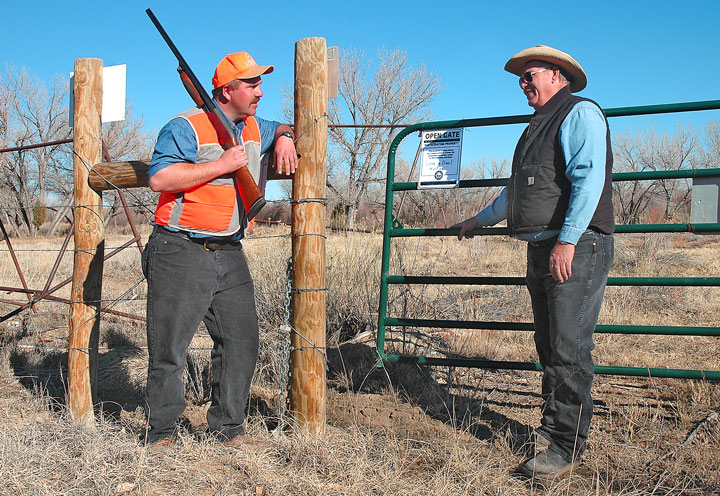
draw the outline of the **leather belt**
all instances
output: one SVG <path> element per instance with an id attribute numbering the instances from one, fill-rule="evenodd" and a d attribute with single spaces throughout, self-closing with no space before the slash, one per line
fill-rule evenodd
<path id="1" fill-rule="evenodd" d="M 155 230 L 164 234 L 185 239 L 202 246 L 205 251 L 235 251 L 242 250 L 242 244 L 240 240 L 224 240 L 216 238 L 200 238 L 190 236 L 187 232 L 179 231 L 171 231 L 160 226 L 155 226 Z"/>
<path id="2" fill-rule="evenodd" d="M 553 237 L 545 240 L 534 242 L 531 241 L 527 243 L 534 248 L 542 248 L 550 246 L 553 246 L 557 241 L 557 236 Z"/>

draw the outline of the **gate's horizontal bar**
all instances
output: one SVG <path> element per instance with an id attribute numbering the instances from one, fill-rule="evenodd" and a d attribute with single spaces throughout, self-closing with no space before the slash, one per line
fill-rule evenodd
<path id="1" fill-rule="evenodd" d="M 390 363 L 416 363 L 421 365 L 438 366 L 449 366 L 470 367 L 490 369 L 519 370 L 542 371 L 541 365 L 537 362 L 522 362 L 502 361 L 462 358 L 446 358 L 402 355 L 387 354 L 381 357 L 383 361 Z M 720 380 L 720 371 L 636 367 L 599 366 L 595 366 L 595 373 L 603 375 L 620 375 L 665 378 L 675 378 L 705 380 Z"/>
<path id="2" fill-rule="evenodd" d="M 681 179 L 686 178 L 715 177 L 720 177 L 720 169 L 716 168 L 710 168 L 708 169 L 692 169 L 670 170 L 645 171 L 633 172 L 620 172 L 612 174 L 613 182 L 648 180 Z M 459 181 L 458 188 L 462 189 L 467 188 L 507 186 L 510 178 L 495 178 L 493 179 L 477 179 L 463 180 Z M 392 191 L 409 191 L 418 189 L 418 182 L 396 182 L 392 184 Z"/>
<path id="3" fill-rule="evenodd" d="M 384 326 L 420 327 L 427 328 L 460 329 L 503 330 L 534 331 L 533 323 L 486 321 L 461 321 L 433 319 L 395 318 L 387 317 L 383 319 Z M 720 327 L 678 326 L 622 325 L 597 325 L 595 332 L 599 334 L 637 334 L 660 335 L 698 336 L 720 336 Z"/>
<path id="4" fill-rule="evenodd" d="M 446 285 L 450 284 L 457 285 L 525 285 L 525 277 L 479 276 L 413 276 L 389 275 L 386 280 L 387 284 L 421 284 Z M 720 277 L 608 277 L 607 286 L 716 286 L 720 286 Z"/>
<path id="5" fill-rule="evenodd" d="M 643 224 L 615 225 L 616 233 L 656 233 L 665 232 L 669 233 L 688 232 L 720 232 L 720 223 L 699 223 L 695 224 L 685 223 L 677 224 Z M 459 228 L 418 228 L 414 229 L 404 228 L 392 228 L 388 230 L 388 236 L 392 238 L 401 237 L 428 237 L 451 236 L 456 237 L 459 233 Z M 506 227 L 495 227 L 493 228 L 480 228 L 468 232 L 473 235 L 509 235 L 509 229 Z"/>

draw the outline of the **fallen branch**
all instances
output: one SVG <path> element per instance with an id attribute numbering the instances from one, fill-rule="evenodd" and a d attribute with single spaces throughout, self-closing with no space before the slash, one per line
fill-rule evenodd
<path id="1" fill-rule="evenodd" d="M 718 411 L 713 411 L 704 419 L 690 432 L 681 446 L 687 446 L 692 440 L 704 425 L 705 425 L 718 417 Z M 663 460 L 676 454 L 676 450 L 671 450 L 655 460 L 645 466 L 649 468 Z"/>
<path id="2" fill-rule="evenodd" d="M 699 431 L 705 425 L 718 417 L 718 411 L 713 411 L 693 429 L 682 444 L 684 446 L 688 445 Z"/>

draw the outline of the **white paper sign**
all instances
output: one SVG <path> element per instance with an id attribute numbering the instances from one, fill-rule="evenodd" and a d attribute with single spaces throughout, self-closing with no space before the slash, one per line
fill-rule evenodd
<path id="1" fill-rule="evenodd" d="M 439 188 L 458 188 L 459 180 L 463 132 L 461 128 L 442 130 L 422 130 L 421 155 L 421 168 L 418 189 Z"/>
<path id="2" fill-rule="evenodd" d="M 338 71 L 339 63 L 338 46 L 327 46 L 327 63 L 328 95 L 328 100 L 336 99 L 338 95 Z"/>
<path id="3" fill-rule="evenodd" d="M 103 87 L 102 110 L 102 123 L 125 120 L 126 76 L 126 64 L 113 66 L 103 67 Z M 74 72 L 70 72 L 69 127 L 73 127 L 74 103 Z"/>

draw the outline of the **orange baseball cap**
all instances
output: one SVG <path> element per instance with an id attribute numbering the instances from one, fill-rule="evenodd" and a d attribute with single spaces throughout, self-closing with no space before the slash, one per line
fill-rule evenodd
<path id="1" fill-rule="evenodd" d="M 217 66 L 212 81 L 214 88 L 219 88 L 236 79 L 250 79 L 273 72 L 274 66 L 259 66 L 248 52 L 237 52 L 224 57 Z"/>

